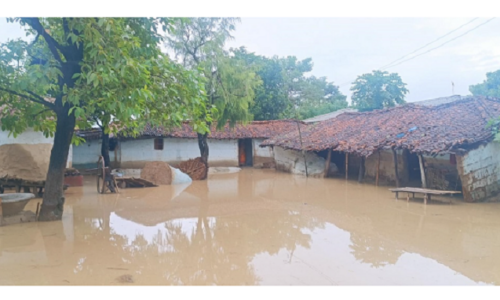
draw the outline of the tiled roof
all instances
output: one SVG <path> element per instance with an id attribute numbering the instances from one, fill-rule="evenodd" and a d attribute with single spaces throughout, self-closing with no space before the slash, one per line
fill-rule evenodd
<path id="1" fill-rule="evenodd" d="M 211 132 L 208 137 L 212 139 L 231 139 L 254 138 L 267 138 L 281 134 L 297 128 L 296 121 L 290 120 L 272 120 L 270 121 L 254 121 L 246 125 L 238 124 L 233 128 L 230 128 L 228 124 L 220 130 L 216 130 L 215 125 L 212 125 Z M 180 127 L 174 128 L 170 130 L 166 130 L 161 127 L 156 127 L 146 126 L 142 131 L 139 137 L 166 137 L 189 138 L 197 138 L 197 134 L 187 122 Z M 101 129 L 93 129 L 91 130 L 84 130 L 75 132 L 77 135 L 88 140 L 101 138 Z M 123 139 L 128 137 L 122 136 Z"/>
<path id="2" fill-rule="evenodd" d="M 433 154 L 445 151 L 454 152 L 461 152 L 460 148 L 467 147 L 492 139 L 493 135 L 491 128 L 486 127 L 489 121 L 494 118 L 500 116 L 500 100 L 480 97 L 467 97 L 463 99 L 436 106 L 424 106 L 409 104 L 387 109 L 358 113 L 344 113 L 335 118 L 310 125 L 302 125 L 302 141 L 305 151 L 319 151 L 328 149 L 368 156 L 378 149 L 391 147 L 408 149 L 414 152 L 420 152 Z M 278 146 L 289 149 L 301 150 L 300 142 L 298 131 L 292 131 L 264 141 L 260 146 Z"/>

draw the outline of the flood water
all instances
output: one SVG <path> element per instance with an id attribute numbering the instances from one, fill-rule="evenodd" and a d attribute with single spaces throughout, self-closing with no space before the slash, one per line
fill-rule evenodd
<path id="1" fill-rule="evenodd" d="M 426 206 L 420 201 L 396 200 L 387 188 L 338 179 L 318 179 L 301 177 L 269 170 L 243 169 L 240 173 L 211 175 L 207 181 L 198 181 L 188 185 L 138 189 L 122 189 L 120 194 L 97 195 L 94 178 L 86 176 L 84 188 L 69 188 L 62 222 L 28 223 L 0 228 L 0 284 L 5 285 L 494 285 L 500 284 L 500 203 L 467 204 L 457 200 L 452 204 L 431 203 Z M 34 211 L 40 199 L 35 199 L 26 207 Z"/>

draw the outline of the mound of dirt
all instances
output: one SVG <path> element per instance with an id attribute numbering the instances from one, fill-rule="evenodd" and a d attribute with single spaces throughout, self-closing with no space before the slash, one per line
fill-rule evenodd
<path id="1" fill-rule="evenodd" d="M 168 163 L 159 161 L 149 162 L 143 167 L 140 177 L 153 183 L 157 185 L 170 185 L 172 182 L 172 171 Z"/>
<path id="2" fill-rule="evenodd" d="M 0 178 L 11 179 L 20 179 L 28 181 L 43 181 L 46 179 L 52 146 L 51 144 L 8 144 L 0 146 Z"/>
<path id="3" fill-rule="evenodd" d="M 198 158 L 187 160 L 189 161 L 184 161 L 179 164 L 179 169 L 184 173 L 188 174 L 191 178 L 193 180 L 203 180 L 207 178 L 208 169 L 207 166 L 200 157 L 196 157 Z"/>

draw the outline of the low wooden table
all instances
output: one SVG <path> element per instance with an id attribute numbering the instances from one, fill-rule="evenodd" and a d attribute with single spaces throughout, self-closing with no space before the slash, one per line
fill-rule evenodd
<path id="1" fill-rule="evenodd" d="M 419 188 L 408 187 L 405 187 L 401 188 L 397 188 L 389 189 L 390 191 L 395 193 L 396 199 L 398 199 L 398 194 L 401 192 L 406 192 L 407 194 L 407 201 L 409 201 L 409 196 L 411 192 L 413 194 L 413 198 L 415 197 L 415 193 L 419 193 L 424 194 L 424 203 L 427 204 L 427 200 L 431 200 L 431 195 L 444 195 L 461 194 L 461 192 L 459 191 L 452 191 L 438 190 Z M 451 199 L 450 202 L 448 203 L 451 203 Z"/>

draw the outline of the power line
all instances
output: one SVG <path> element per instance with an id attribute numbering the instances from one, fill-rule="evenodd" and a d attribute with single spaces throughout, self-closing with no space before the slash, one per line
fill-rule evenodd
<path id="1" fill-rule="evenodd" d="M 405 55 L 381 67 L 378 69 L 382 69 L 387 67 L 404 58 L 419 51 L 419 50 L 423 49 L 432 44 L 453 33 L 467 25 L 473 22 L 479 18 L 475 18 L 471 20 L 449 32 L 444 35 L 443 35 L 432 41 L 417 49 L 412 52 Z"/>
<path id="2" fill-rule="evenodd" d="M 413 59 L 428 53 L 441 47 L 465 35 L 486 24 L 490 22 L 496 18 L 492 18 L 482 23 L 475 27 L 456 37 L 452 39 L 447 41 L 444 43 L 436 47 L 432 48 L 427 51 L 414 56 L 400 62 L 391 66 L 387 67 L 386 66 L 386 70 L 388 68 L 394 67 L 401 64 L 405 62 Z"/>
<path id="3" fill-rule="evenodd" d="M 426 54 L 447 44 L 465 35 L 486 24 L 490 22 L 495 18 L 488 19 L 487 21 L 482 23 L 475 27 L 456 37 L 443 43 L 436 47 L 432 48 L 431 49 L 427 51 L 411 57 L 396 64 L 393 64 L 393 63 L 418 51 L 450 34 L 454 32 L 468 24 L 469 24 L 477 19 L 477 18 L 474 19 L 464 24 L 442 36 L 435 40 L 416 50 L 402 57 L 383 67 L 379 68 L 379 70 L 382 70 L 396 66 L 425 54 Z M 341 87 L 351 83 L 356 79 L 340 84 L 339 87 Z"/>

